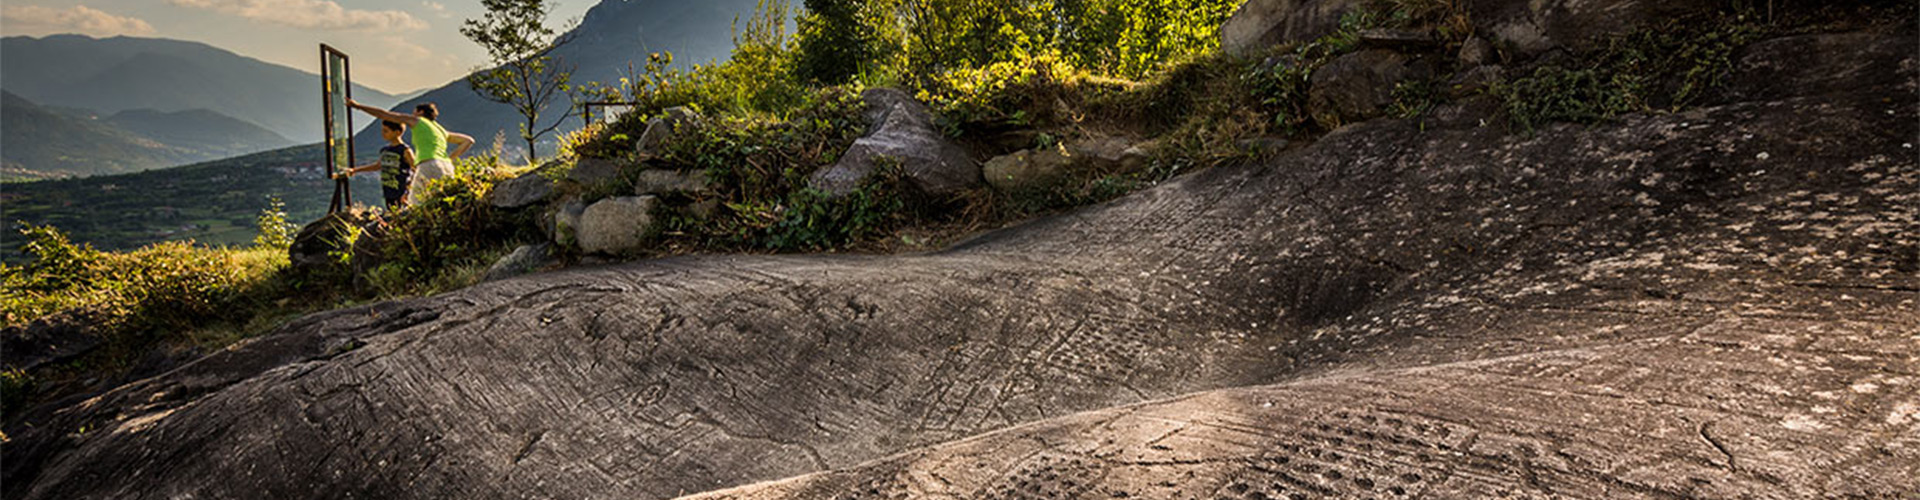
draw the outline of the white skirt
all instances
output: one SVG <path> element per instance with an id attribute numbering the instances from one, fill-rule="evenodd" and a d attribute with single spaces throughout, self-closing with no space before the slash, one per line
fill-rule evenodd
<path id="1" fill-rule="evenodd" d="M 410 205 L 415 202 L 415 194 L 424 190 L 432 181 L 450 176 L 453 172 L 453 165 L 448 159 L 434 159 L 417 164 L 410 178 L 405 201 Z"/>

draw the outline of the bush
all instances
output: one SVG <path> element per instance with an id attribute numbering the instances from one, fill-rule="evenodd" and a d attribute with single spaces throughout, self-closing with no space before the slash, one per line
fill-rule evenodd
<path id="1" fill-rule="evenodd" d="M 265 281 L 267 277 L 285 265 L 284 251 L 211 249 L 197 248 L 190 242 L 158 243 L 127 253 L 107 253 L 71 243 L 64 234 L 51 227 L 22 225 L 20 232 L 27 241 L 21 249 L 35 258 L 21 268 L 0 264 L 0 312 L 11 325 L 60 311 L 75 310 L 85 313 L 91 324 L 104 329 L 187 328 L 224 312 L 238 293 Z"/>
<path id="2" fill-rule="evenodd" d="M 1732 69 L 1732 52 L 1762 35 L 1766 28 L 1742 20 L 1722 18 L 1715 20 L 1679 20 L 1614 39 L 1604 48 L 1580 55 L 1574 61 L 1541 66 L 1531 73 L 1493 86 L 1489 91 L 1501 100 L 1510 125 L 1529 132 L 1552 121 L 1592 124 L 1622 113 L 1672 111 L 1698 105 L 1724 85 Z"/>
<path id="3" fill-rule="evenodd" d="M 380 272 L 415 277 L 415 283 L 424 283 L 447 270 L 470 264 L 474 256 L 499 246 L 535 239 L 539 236 L 529 214 L 494 209 L 485 198 L 495 183 L 513 178 L 507 171 L 493 167 L 491 157 L 464 158 L 457 167 L 455 175 L 434 181 L 414 197 L 414 202 L 408 209 L 397 212 L 387 221 L 386 234 L 379 253 L 382 262 L 373 268 L 386 268 Z"/>

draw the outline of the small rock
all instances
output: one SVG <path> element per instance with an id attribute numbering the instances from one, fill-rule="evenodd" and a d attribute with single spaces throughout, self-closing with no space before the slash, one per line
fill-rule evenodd
<path id="1" fill-rule="evenodd" d="M 1474 67 L 1458 73 L 1448 84 L 1446 92 L 1448 97 L 1452 99 L 1458 99 L 1484 92 L 1493 85 L 1504 80 L 1506 76 L 1505 70 L 1502 66 L 1494 65 L 1483 65 Z"/>
<path id="2" fill-rule="evenodd" d="M 711 192 L 711 188 L 707 172 L 703 170 L 690 170 L 648 169 L 640 172 L 635 182 L 635 195 L 658 195 L 682 193 L 695 194 Z"/>
<path id="3" fill-rule="evenodd" d="M 322 271 L 337 267 L 341 261 L 336 254 L 350 249 L 348 240 L 364 235 L 365 228 L 378 224 L 378 218 L 370 212 L 356 209 L 329 214 L 305 226 L 295 234 L 289 249 L 290 267 L 297 271 Z"/>
<path id="4" fill-rule="evenodd" d="M 1458 52 L 1457 57 L 1460 67 L 1467 68 L 1480 66 L 1492 63 L 1497 55 L 1491 43 L 1484 39 L 1476 36 L 1470 38 L 1463 42 Z"/>
<path id="5" fill-rule="evenodd" d="M 697 126 L 704 122 L 704 117 L 696 111 L 685 107 L 675 107 L 665 110 L 663 116 L 649 120 L 646 128 L 637 142 L 636 152 L 643 157 L 655 156 L 662 144 L 690 131 L 690 127 Z"/>
<path id="6" fill-rule="evenodd" d="M 721 205 L 719 199 L 709 199 L 701 200 L 688 205 L 685 208 L 686 213 L 698 219 L 703 220 L 711 219 L 718 211 Z"/>
<path id="7" fill-rule="evenodd" d="M 1425 60 L 1415 58 L 1393 51 L 1376 49 L 1357 52 L 1338 57 L 1313 74 L 1308 98 L 1310 114 L 1324 126 L 1331 127 L 1381 116 L 1385 108 L 1394 102 L 1394 89 L 1400 82 L 1431 77 L 1432 70 Z"/>
<path id="8" fill-rule="evenodd" d="M 537 172 L 529 172 L 518 177 L 496 184 L 488 195 L 490 204 L 495 207 L 508 209 L 521 208 L 543 201 L 553 193 L 553 182 Z"/>
<path id="9" fill-rule="evenodd" d="M 552 259 L 552 243 L 542 243 L 522 245 L 492 265 L 482 276 L 481 281 L 493 281 L 517 276 L 542 267 Z"/>
<path id="10" fill-rule="evenodd" d="M 1038 150 L 1025 150 L 989 160 L 983 168 L 983 175 L 991 186 L 1002 192 L 1015 192 L 1052 187 L 1065 179 L 1074 162 L 1074 158 L 1063 148 L 1057 147 Z"/>
<path id="11" fill-rule="evenodd" d="M 564 246 L 576 246 L 580 220 L 586 208 L 585 204 L 578 200 L 571 200 L 556 207 L 553 214 L 550 237 L 554 243 Z"/>
<path id="12" fill-rule="evenodd" d="M 1400 51 L 1415 51 L 1431 49 L 1437 47 L 1438 43 L 1429 31 L 1382 28 L 1375 28 L 1359 31 L 1359 47 L 1365 49 L 1386 49 Z"/>
<path id="13" fill-rule="evenodd" d="M 1285 150 L 1292 143 L 1285 138 L 1270 136 L 1260 136 L 1239 141 L 1237 145 L 1243 149 L 1261 154 L 1266 154 Z"/>
<path id="14" fill-rule="evenodd" d="M 584 158 L 579 160 L 568 174 L 566 178 L 582 185 L 591 186 L 603 184 L 617 179 L 622 169 L 622 165 L 618 162 L 613 160 L 593 158 Z"/>
<path id="15" fill-rule="evenodd" d="M 1124 138 L 1105 136 L 1095 136 L 1072 141 L 1067 144 L 1067 151 L 1087 168 L 1102 170 L 1118 169 L 1126 158 L 1132 144 Z"/>
<path id="16" fill-rule="evenodd" d="M 658 231 L 657 224 L 653 212 L 658 206 L 658 199 L 653 196 L 607 198 L 587 207 L 580 217 L 576 237 L 582 251 L 589 253 L 596 253 L 613 255 L 629 253 L 641 249 L 648 238 Z"/>

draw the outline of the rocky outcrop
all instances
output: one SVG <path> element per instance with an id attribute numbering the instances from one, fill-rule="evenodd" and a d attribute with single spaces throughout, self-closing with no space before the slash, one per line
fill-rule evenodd
<path id="1" fill-rule="evenodd" d="M 1376 49 L 1346 54 L 1331 61 L 1312 75 L 1308 104 L 1311 115 L 1323 125 L 1331 128 L 1343 123 L 1352 123 L 1381 116 L 1385 110 L 1395 102 L 1395 88 L 1404 83 L 1433 78 L 1432 63 L 1425 59 L 1390 50 Z"/>
<path id="2" fill-rule="evenodd" d="M 980 166 L 962 147 L 948 139 L 936 126 L 932 111 L 903 92 L 893 89 L 870 89 L 861 95 L 866 105 L 865 111 L 872 124 L 869 133 L 855 142 L 836 163 L 815 173 L 810 180 L 810 186 L 837 195 L 847 195 L 876 173 L 891 164 L 897 165 L 904 180 L 922 193 L 938 197 L 957 195 L 982 183 Z"/>
<path id="3" fill-rule="evenodd" d="M 654 196 L 609 197 L 587 206 L 580 216 L 575 236 L 580 249 L 584 252 L 615 255 L 631 253 L 641 249 L 649 237 L 658 232 L 655 212 L 659 207 L 658 198 Z"/>
<path id="4" fill-rule="evenodd" d="M 669 259 L 500 280 L 439 296 L 321 313 L 163 375 L 140 381 L 7 432 L 4 492 L 8 498 L 664 498 L 705 491 L 721 498 L 1290 498 L 1293 494 L 1438 498 L 1900 498 L 1920 489 L 1920 351 L 1911 338 L 1920 328 L 1920 160 L 1912 151 L 1920 107 L 1913 53 L 1894 43 L 1857 45 L 1809 64 L 1888 61 L 1889 82 L 1824 80 L 1811 92 L 1756 86 L 1757 99 L 1518 136 L 1488 127 L 1443 128 L 1387 119 L 1355 124 L 1265 162 L 1205 169 L 1126 198 L 986 235 L 942 252 L 904 256 L 718 256 Z M 1736 82 L 1779 67 L 1746 50 Z"/>

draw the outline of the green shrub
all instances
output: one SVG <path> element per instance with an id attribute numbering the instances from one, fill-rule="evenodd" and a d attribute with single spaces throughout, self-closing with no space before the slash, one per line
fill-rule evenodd
<path id="1" fill-rule="evenodd" d="M 1605 47 L 1577 56 L 1571 61 L 1543 66 L 1526 75 L 1493 86 L 1489 91 L 1501 100 L 1510 125 L 1527 132 L 1554 121 L 1592 124 L 1622 113 L 1672 111 L 1698 105 L 1724 85 L 1733 68 L 1732 52 L 1762 35 L 1767 28 L 1738 18 L 1678 20 L 1613 39 Z"/>
<path id="2" fill-rule="evenodd" d="M 285 203 L 279 197 L 271 197 L 268 205 L 257 217 L 258 234 L 254 240 L 254 247 L 268 249 L 285 250 L 290 246 L 294 233 L 299 229 L 288 220 Z"/>
<path id="3" fill-rule="evenodd" d="M 849 83 L 864 75 L 880 75 L 896 72 L 903 36 L 895 23 L 894 13 L 897 8 L 894 0 L 805 0 L 806 14 L 799 19 L 796 41 L 797 54 L 794 69 L 798 78 L 809 83 L 825 85 L 837 85 Z"/>
<path id="4" fill-rule="evenodd" d="M 853 242 L 883 234 L 902 222 L 907 207 L 903 197 L 900 170 L 897 164 L 882 164 L 881 170 L 847 195 L 838 197 L 809 187 L 799 188 L 777 203 L 751 200 L 727 205 L 734 218 L 722 221 L 721 230 L 732 239 L 731 243 L 779 251 L 806 251 L 836 248 Z"/>
<path id="5" fill-rule="evenodd" d="M 64 234 L 51 227 L 22 225 L 20 233 L 27 239 L 21 250 L 34 256 L 34 260 L 19 268 L 0 264 L 0 311 L 10 325 L 66 310 L 83 312 L 91 324 L 104 329 L 187 328 L 224 312 L 238 293 L 260 284 L 285 264 L 284 249 L 239 250 L 198 248 L 190 242 L 159 243 L 126 253 L 110 253 L 71 243 Z"/>
<path id="6" fill-rule="evenodd" d="M 454 175 L 430 183 L 423 192 L 416 195 L 411 206 L 392 215 L 387 222 L 386 235 L 379 254 L 383 262 L 375 268 L 386 268 L 385 272 L 420 278 L 436 276 L 445 270 L 468 264 L 473 255 L 492 248 L 537 238 L 537 230 L 529 214 L 495 209 L 485 199 L 495 183 L 513 178 L 508 172 L 492 167 L 492 159 L 480 157 L 462 160 Z"/>

